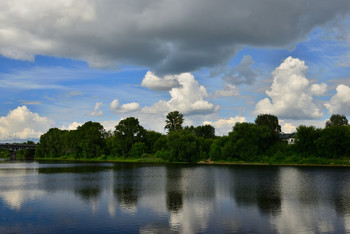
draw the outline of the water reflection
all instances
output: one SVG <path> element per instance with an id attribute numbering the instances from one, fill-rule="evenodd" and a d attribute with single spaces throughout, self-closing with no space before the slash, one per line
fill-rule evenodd
<path id="1" fill-rule="evenodd" d="M 78 164 L 0 163 L 0 211 L 2 216 L 7 218 L 0 221 L 0 232 L 49 232 L 53 230 L 68 232 L 65 228 L 86 233 L 113 233 L 117 232 L 128 233 L 215 233 L 240 233 L 244 232 L 283 233 L 318 232 L 322 233 L 339 232 L 350 232 L 350 176 L 348 168 L 270 167 L 224 166 L 166 165 L 130 164 Z"/>
<path id="2" fill-rule="evenodd" d="M 261 213 L 268 215 L 278 215 L 281 211 L 281 200 L 282 202 L 280 184 L 279 167 L 263 167 L 258 169 L 255 167 L 242 167 L 237 170 L 231 170 L 232 175 L 231 176 L 234 182 L 231 186 L 233 191 L 232 193 L 236 202 L 238 206 L 258 207 Z"/>
<path id="3" fill-rule="evenodd" d="M 168 211 L 171 212 L 177 213 L 177 212 L 181 211 L 183 205 L 183 201 L 182 180 L 182 169 L 179 167 L 175 167 L 171 169 L 167 168 L 166 175 L 167 180 L 166 181 L 166 203 Z"/>
<path id="4" fill-rule="evenodd" d="M 126 212 L 130 213 L 134 213 L 137 211 L 138 195 L 138 191 L 140 188 L 140 177 L 138 168 L 131 164 L 126 164 L 114 171 L 114 193 L 121 207 Z"/>

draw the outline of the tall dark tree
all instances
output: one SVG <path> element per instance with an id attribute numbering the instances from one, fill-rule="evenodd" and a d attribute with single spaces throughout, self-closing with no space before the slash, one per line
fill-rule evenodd
<path id="1" fill-rule="evenodd" d="M 270 136 L 267 140 L 268 147 L 272 146 L 274 144 L 278 141 L 280 132 L 281 132 L 281 127 L 279 124 L 279 122 L 277 116 L 269 114 L 259 114 L 255 120 L 255 124 L 259 126 L 266 126 L 270 131 L 271 138 Z"/>
<path id="2" fill-rule="evenodd" d="M 48 157 L 53 158 L 62 156 L 63 155 L 65 146 L 64 146 L 66 131 L 61 130 L 57 128 L 50 128 L 49 131 L 42 135 L 41 135 L 39 143 L 37 145 L 35 155 L 36 153 L 36 157 Z"/>
<path id="3" fill-rule="evenodd" d="M 170 151 L 170 161 L 185 162 L 195 162 L 199 160 L 200 154 L 200 145 L 197 137 L 193 134 L 187 131 L 173 131 L 168 134 L 167 139 L 167 146 Z"/>
<path id="4" fill-rule="evenodd" d="M 166 117 L 166 124 L 164 128 L 168 130 L 168 132 L 180 130 L 184 127 L 182 127 L 183 120 L 184 122 L 183 115 L 178 111 L 172 111 L 174 112 L 169 112 Z"/>
<path id="5" fill-rule="evenodd" d="M 229 133 L 229 140 L 230 140 L 227 144 L 232 144 L 229 148 L 227 145 L 226 149 L 232 154 L 230 156 L 223 152 L 223 157 L 240 158 L 243 160 L 248 161 L 253 160 L 257 156 L 263 154 L 267 150 L 270 145 L 268 140 L 271 139 L 271 135 L 272 133 L 267 126 L 264 125 L 260 126 L 255 124 L 249 123 L 236 123 L 234 127 L 233 126 L 233 131 Z"/>
<path id="6" fill-rule="evenodd" d="M 146 132 L 146 130 L 139 124 L 139 120 L 133 117 L 129 117 L 125 119 L 120 121 L 119 123 L 115 128 L 115 137 L 117 148 L 119 148 L 120 153 L 124 155 L 127 155 L 133 144 L 137 142 L 143 142 L 145 138 Z"/>
<path id="7" fill-rule="evenodd" d="M 153 148 L 155 143 L 162 135 L 163 134 L 154 131 L 150 131 L 146 130 L 146 136 L 145 143 L 147 147 L 147 153 L 155 153 L 154 148 Z"/>
<path id="8" fill-rule="evenodd" d="M 103 127 L 100 123 L 96 122 L 89 121 L 78 127 L 75 133 L 73 133 L 75 145 L 75 150 L 78 155 L 77 154 L 78 157 L 82 156 L 84 158 L 94 158 L 100 156 L 105 146 L 105 138 L 104 140 L 105 131 Z"/>
<path id="9" fill-rule="evenodd" d="M 295 144 L 297 150 L 302 156 L 306 157 L 310 157 L 315 156 L 316 152 L 316 143 L 320 137 L 321 135 L 322 130 L 318 129 L 313 126 L 306 126 L 302 125 L 298 127 L 297 126 L 297 130 L 296 134 L 297 140 Z"/>
<path id="10" fill-rule="evenodd" d="M 277 116 L 269 114 L 259 114 L 255 120 L 255 124 L 261 126 L 266 126 L 270 129 L 278 136 L 278 135 L 281 131 L 281 127 L 279 124 L 279 122 Z"/>
<path id="11" fill-rule="evenodd" d="M 214 139 L 215 137 L 215 129 L 213 126 L 206 124 L 208 125 L 203 125 L 195 127 L 193 126 L 186 126 L 185 125 L 184 130 L 190 132 L 194 134 L 198 137 L 202 137 L 205 139 Z"/>
<path id="12" fill-rule="evenodd" d="M 335 125 L 326 128 L 322 130 L 320 134 L 320 138 L 316 141 L 317 148 L 318 150 L 319 156 L 329 158 L 339 158 L 350 155 L 350 126 L 339 126 Z"/>
<path id="13" fill-rule="evenodd" d="M 215 137 L 215 128 L 213 126 L 209 125 L 201 125 L 203 126 L 199 126 L 195 128 L 195 132 L 196 136 L 205 138 L 206 139 L 214 139 Z"/>
<path id="14" fill-rule="evenodd" d="M 325 125 L 326 129 L 327 127 L 336 126 L 345 126 L 349 125 L 348 121 L 346 117 L 347 116 L 337 114 L 333 114 L 330 119 L 331 120 L 327 120 Z"/>

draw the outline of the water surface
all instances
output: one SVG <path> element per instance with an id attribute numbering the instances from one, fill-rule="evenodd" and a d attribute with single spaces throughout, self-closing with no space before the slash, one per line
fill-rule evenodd
<path id="1" fill-rule="evenodd" d="M 312 167 L 231 166 L 209 165 L 167 165 L 119 163 L 76 163 L 0 162 L 0 233 L 170 233 L 332 233 L 336 232 L 341 233 L 350 232 L 350 168 Z"/>

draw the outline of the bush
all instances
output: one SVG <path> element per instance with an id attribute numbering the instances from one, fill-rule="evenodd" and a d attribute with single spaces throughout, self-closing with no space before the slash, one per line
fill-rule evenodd
<path id="1" fill-rule="evenodd" d="M 281 163 L 285 162 L 286 158 L 284 154 L 280 151 L 279 151 L 273 155 L 274 156 L 270 158 L 269 162 L 272 163 Z"/>
<path id="2" fill-rule="evenodd" d="M 104 154 L 103 154 L 97 159 L 102 160 L 106 160 L 107 158 L 108 157 Z"/>
<path id="3" fill-rule="evenodd" d="M 160 158 L 165 160 L 169 160 L 170 158 L 170 152 L 168 150 L 162 149 L 163 150 L 159 150 L 155 153 L 155 157 L 158 158 Z"/>
<path id="4" fill-rule="evenodd" d="M 134 144 L 133 144 L 129 152 L 129 156 L 134 158 L 138 158 L 142 156 L 146 151 L 147 150 L 147 146 L 144 144 L 146 143 L 138 142 Z"/>

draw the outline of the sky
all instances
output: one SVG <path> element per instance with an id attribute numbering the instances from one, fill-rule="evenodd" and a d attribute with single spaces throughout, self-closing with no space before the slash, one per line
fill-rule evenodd
<path id="1" fill-rule="evenodd" d="M 210 124 L 215 127 L 217 135 L 226 135 L 237 122 L 253 122 L 258 114 L 272 114 L 277 116 L 284 132 L 294 132 L 299 125 L 322 127 L 332 114 L 342 114 L 350 118 L 350 0 L 265 0 L 146 0 L 55 0 L 1 0 L 0 8 L 0 141 L 36 139 L 53 127 L 72 130 L 88 121 L 100 122 L 107 130 L 113 130 L 120 120 L 132 116 L 138 118 L 144 128 L 164 133 L 166 114 L 176 110 L 184 114 L 184 125 L 197 125 Z"/>

